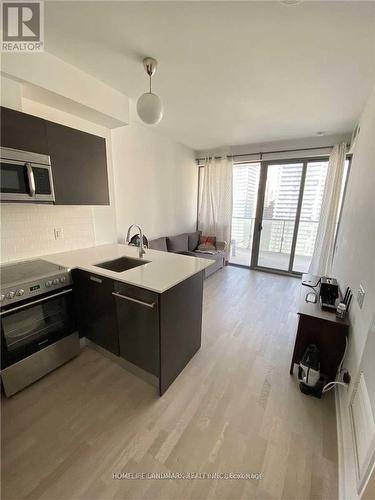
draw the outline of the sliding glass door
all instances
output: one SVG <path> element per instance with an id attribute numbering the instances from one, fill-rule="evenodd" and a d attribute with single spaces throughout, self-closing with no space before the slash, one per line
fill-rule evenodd
<path id="1" fill-rule="evenodd" d="M 294 163 L 280 163 L 267 165 L 266 170 L 266 179 L 261 221 L 258 228 L 260 232 L 259 250 L 258 255 L 257 266 L 285 271 L 289 271 L 291 258 L 293 249 L 293 241 L 299 209 L 299 204 L 301 189 L 301 182 L 303 171 L 303 163 Z"/>
<path id="2" fill-rule="evenodd" d="M 261 202 L 258 206 L 256 228 L 259 234 L 255 234 L 252 267 L 262 268 L 290 273 L 303 273 L 308 271 L 315 245 L 326 177 L 328 161 L 324 160 L 304 161 L 269 162 L 264 164 L 261 177 Z"/>

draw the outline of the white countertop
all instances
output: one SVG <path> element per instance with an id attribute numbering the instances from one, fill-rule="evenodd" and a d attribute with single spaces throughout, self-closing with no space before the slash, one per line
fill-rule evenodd
<path id="1" fill-rule="evenodd" d="M 132 246 L 117 244 L 108 244 L 88 248 L 42 256 L 42 259 L 70 269 L 78 268 L 88 272 L 147 289 L 155 292 L 161 293 L 210 266 L 215 261 L 166 252 L 147 249 L 143 259 L 150 262 L 120 273 L 96 267 L 97 264 L 123 257 L 138 258 L 138 249 Z"/>

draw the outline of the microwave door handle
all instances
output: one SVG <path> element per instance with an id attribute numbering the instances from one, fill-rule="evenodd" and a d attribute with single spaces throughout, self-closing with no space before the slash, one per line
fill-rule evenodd
<path id="1" fill-rule="evenodd" d="M 30 195 L 31 197 L 35 197 L 36 190 L 35 185 L 35 181 L 33 172 L 32 167 L 30 163 L 26 163 L 26 165 L 28 180 L 30 191 Z"/>

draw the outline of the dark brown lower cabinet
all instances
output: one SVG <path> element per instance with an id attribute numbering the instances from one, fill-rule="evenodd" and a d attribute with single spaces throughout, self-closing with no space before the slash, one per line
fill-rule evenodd
<path id="1" fill-rule="evenodd" d="M 159 358 L 159 294 L 127 284 L 116 282 L 114 294 L 116 305 L 120 352 L 120 356 L 128 361 L 159 378 L 160 365 Z"/>
<path id="2" fill-rule="evenodd" d="M 177 377 L 200 348 L 201 344 L 202 313 L 203 295 L 203 271 L 192 276 L 161 294 L 160 299 L 160 368 L 159 385 L 160 395 L 162 395 Z"/>
<path id="3" fill-rule="evenodd" d="M 119 354 L 119 340 L 117 326 L 115 302 L 112 292 L 114 291 L 114 284 L 113 280 L 79 270 L 73 270 L 72 273 L 74 285 L 77 318 L 80 337 L 85 337 L 101 347 L 118 356 Z"/>
<path id="4" fill-rule="evenodd" d="M 74 269 L 73 275 L 80 335 L 89 338 L 93 342 L 151 374 L 159 379 L 159 392 L 161 396 L 181 372 L 201 346 L 202 307 L 203 293 L 203 271 L 198 273 L 160 294 L 142 288 Z"/>

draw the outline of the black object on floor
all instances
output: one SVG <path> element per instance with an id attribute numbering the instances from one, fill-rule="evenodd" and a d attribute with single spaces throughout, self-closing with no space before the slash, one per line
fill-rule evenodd
<path id="1" fill-rule="evenodd" d="M 307 395 L 313 396 L 317 398 L 321 399 L 323 391 L 324 386 L 328 383 L 328 378 L 325 374 L 321 374 L 319 380 L 315 386 L 313 387 L 308 386 L 302 382 L 300 382 L 300 388 L 301 392 Z"/>

